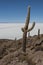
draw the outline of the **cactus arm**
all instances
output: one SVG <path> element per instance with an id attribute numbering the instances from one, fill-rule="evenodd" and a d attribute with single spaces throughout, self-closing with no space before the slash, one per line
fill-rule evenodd
<path id="1" fill-rule="evenodd" d="M 33 24 L 31 28 L 27 30 L 27 32 L 31 31 L 34 27 L 35 26 L 35 22 L 33 22 Z"/>
<path id="2" fill-rule="evenodd" d="M 21 28 L 22 32 L 24 32 L 24 28 Z"/>

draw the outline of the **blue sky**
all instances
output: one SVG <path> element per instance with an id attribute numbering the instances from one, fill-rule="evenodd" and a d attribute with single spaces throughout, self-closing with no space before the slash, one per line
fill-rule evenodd
<path id="1" fill-rule="evenodd" d="M 31 7 L 30 21 L 33 22 L 33 21 L 41 23 L 39 22 L 43 22 L 43 0 L 0 0 L 0 23 L 4 22 L 2 23 L 6 22 L 11 23 L 11 22 L 18 23 L 24 23 L 26 19 L 27 13 L 27 8 L 29 4 Z"/>

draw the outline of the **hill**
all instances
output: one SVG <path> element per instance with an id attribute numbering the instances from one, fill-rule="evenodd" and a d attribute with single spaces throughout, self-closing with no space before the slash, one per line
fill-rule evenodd
<path id="1" fill-rule="evenodd" d="M 43 65 L 43 34 L 40 34 L 40 38 L 39 39 L 37 35 L 31 36 L 30 35 L 27 39 L 26 48 L 26 54 L 25 56 L 22 50 L 22 39 L 17 40 L 15 39 L 16 40 L 4 39 L 0 39 L 0 65 Z"/>

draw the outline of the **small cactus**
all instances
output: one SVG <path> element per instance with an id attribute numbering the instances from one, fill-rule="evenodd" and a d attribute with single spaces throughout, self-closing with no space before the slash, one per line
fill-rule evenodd
<path id="1" fill-rule="evenodd" d="M 40 29 L 38 29 L 38 37 L 40 40 Z"/>
<path id="2" fill-rule="evenodd" d="M 15 44 L 17 40 L 16 36 L 14 42 L 15 40 Z"/>
<path id="3" fill-rule="evenodd" d="M 29 32 L 34 28 L 35 24 L 35 22 L 33 22 L 33 24 L 31 28 L 29 30 L 28 27 L 30 20 L 30 7 L 28 7 L 28 13 L 26 21 L 24 28 L 22 28 L 23 36 L 23 52 L 26 52 L 26 44 L 27 36 L 27 32 Z"/>
<path id="4" fill-rule="evenodd" d="M 30 32 L 28 32 L 28 38 L 30 36 Z"/>

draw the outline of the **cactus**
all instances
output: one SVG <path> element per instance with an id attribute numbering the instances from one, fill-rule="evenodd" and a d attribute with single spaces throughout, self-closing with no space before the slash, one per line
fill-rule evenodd
<path id="1" fill-rule="evenodd" d="M 40 39 L 40 29 L 38 29 L 38 39 Z"/>
<path id="2" fill-rule="evenodd" d="M 17 39 L 15 36 L 15 43 Z"/>
<path id="3" fill-rule="evenodd" d="M 30 36 L 30 32 L 28 32 L 28 38 Z"/>
<path id="4" fill-rule="evenodd" d="M 27 32 L 29 32 L 34 28 L 35 24 L 35 22 L 33 22 L 33 24 L 31 28 L 29 30 L 28 27 L 30 20 L 30 7 L 28 7 L 28 14 L 26 20 L 26 22 L 24 28 L 22 28 L 23 36 L 23 52 L 26 52 L 26 42 L 27 36 Z"/>

